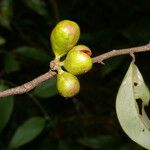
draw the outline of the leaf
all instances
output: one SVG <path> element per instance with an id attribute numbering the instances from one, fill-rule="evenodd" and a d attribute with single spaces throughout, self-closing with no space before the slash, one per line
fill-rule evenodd
<path id="1" fill-rule="evenodd" d="M 61 150 L 70 150 L 70 146 L 69 148 L 68 144 L 64 143 L 66 142 L 60 141 L 59 142 L 58 149 Z"/>
<path id="2" fill-rule="evenodd" d="M 37 61 L 44 62 L 49 62 L 51 58 L 50 59 L 50 55 L 43 51 L 39 49 L 31 47 L 25 46 L 21 46 L 23 47 L 17 47 L 19 48 L 15 49 L 15 52 L 23 56 L 24 57 L 32 59 Z"/>
<path id="3" fill-rule="evenodd" d="M 51 78 L 51 79 L 44 82 L 40 85 L 36 87 L 34 91 L 34 95 L 35 95 L 42 98 L 46 98 L 51 97 L 59 93 L 58 92 L 56 85 L 56 78 Z"/>
<path id="4" fill-rule="evenodd" d="M 43 118 L 39 117 L 35 117 L 31 118 L 22 124 L 16 131 L 10 142 L 9 148 L 16 148 L 21 146 L 27 143 L 32 141 L 33 140 L 41 133 L 45 126 L 45 120 Z"/>
<path id="5" fill-rule="evenodd" d="M 133 144 L 129 143 L 126 144 L 125 142 L 124 145 L 119 148 L 119 150 L 133 150 Z"/>
<path id="6" fill-rule="evenodd" d="M 20 69 L 20 63 L 16 60 L 15 56 L 11 54 L 7 54 L 4 58 L 4 68 L 7 73 L 9 73 L 17 71 Z"/>
<path id="7" fill-rule="evenodd" d="M 0 132 L 2 131 L 8 122 L 12 113 L 14 104 L 14 98 L 13 96 L 9 96 L 9 97 L 0 98 Z M 7 87 L 4 85 L 0 85 L 0 91 L 2 91 L 8 88 L 9 87 Z"/>
<path id="8" fill-rule="evenodd" d="M 105 65 L 101 66 L 101 76 L 104 77 L 106 76 L 115 70 L 120 66 L 122 65 L 124 58 L 125 57 L 119 57 L 114 61 L 110 60 L 109 59 Z"/>
<path id="9" fill-rule="evenodd" d="M 141 18 L 143 19 L 139 22 L 135 22 L 131 24 L 126 28 L 122 31 L 120 31 L 122 35 L 130 41 L 139 41 L 139 39 L 142 41 L 144 41 L 150 38 L 150 27 L 149 29 L 150 24 L 149 19 L 145 18 Z"/>
<path id="10" fill-rule="evenodd" d="M 57 140 L 53 138 L 53 140 L 51 137 L 50 141 L 48 138 L 47 141 L 44 137 L 34 148 L 36 150 L 58 150 L 57 145 L 58 147 L 58 140 Z"/>
<path id="11" fill-rule="evenodd" d="M 82 138 L 78 140 L 80 144 L 84 145 L 85 146 L 89 147 L 93 149 L 99 149 L 112 150 L 112 146 L 115 150 L 116 149 L 120 146 L 120 141 L 116 138 L 113 137 L 109 135 L 100 135 L 102 136 L 92 137 L 88 137 Z"/>
<path id="12" fill-rule="evenodd" d="M 117 95 L 116 102 L 116 109 L 118 118 L 121 125 L 126 134 L 134 141 L 142 146 L 147 149 L 150 149 L 150 121 L 144 109 L 144 106 L 148 105 L 150 97 L 150 93 L 147 87 L 139 70 L 136 65 L 132 62 L 131 62 L 130 66 L 123 80 Z M 141 109 L 139 106 L 137 102 L 137 101 L 141 101 L 142 103 Z"/>
<path id="13" fill-rule="evenodd" d="M 27 6 L 38 14 L 43 16 L 47 15 L 46 5 L 44 1 L 42 0 L 24 0 L 24 2 Z"/>
<path id="14" fill-rule="evenodd" d="M 1 35 L 0 37 L 0 45 L 4 45 L 6 42 L 6 41 Z"/>
<path id="15" fill-rule="evenodd" d="M 81 145 L 74 143 L 67 143 L 61 140 L 60 139 L 58 146 L 58 150 L 84 150 L 84 147 Z"/>
<path id="16" fill-rule="evenodd" d="M 2 27 L 10 28 L 10 24 L 12 19 L 12 0 L 2 0 L 0 7 L 0 25 L 4 26 Z"/>

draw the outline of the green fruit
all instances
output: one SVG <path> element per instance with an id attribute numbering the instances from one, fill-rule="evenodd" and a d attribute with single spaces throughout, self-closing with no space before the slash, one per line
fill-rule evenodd
<path id="1" fill-rule="evenodd" d="M 60 22 L 59 22 L 52 31 L 50 39 L 52 47 L 52 49 L 55 55 L 58 59 L 66 54 L 77 42 L 79 38 L 80 34 L 80 29 L 77 23 L 74 22 L 69 20 L 64 20 Z"/>
<path id="2" fill-rule="evenodd" d="M 65 97 L 71 97 L 75 95 L 79 92 L 80 88 L 80 84 L 78 78 L 75 76 L 67 72 L 63 71 L 60 72 L 62 73 L 58 73 L 57 78 L 57 88 L 60 94 L 61 95 Z"/>
<path id="3" fill-rule="evenodd" d="M 66 70 L 72 74 L 75 75 L 83 74 L 87 72 L 92 68 L 92 63 L 93 65 L 91 57 L 88 55 L 91 55 L 91 51 L 90 50 L 87 46 L 83 45 L 78 45 L 76 46 L 68 52 L 68 53 L 65 60 L 64 59 L 63 65 Z"/>

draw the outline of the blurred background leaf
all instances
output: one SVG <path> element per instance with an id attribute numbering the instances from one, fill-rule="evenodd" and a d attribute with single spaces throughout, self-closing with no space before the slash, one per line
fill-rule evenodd
<path id="1" fill-rule="evenodd" d="M 10 28 L 11 20 L 12 20 L 12 16 L 13 12 L 12 14 L 13 9 L 12 0 L 2 0 L 0 6 L 0 25 L 4 26 L 2 27 Z"/>
<path id="2" fill-rule="evenodd" d="M 4 70 L 8 73 L 14 72 L 15 71 L 19 71 L 20 67 L 20 63 L 19 62 L 14 55 L 13 55 L 9 53 L 6 55 L 5 54 L 4 61 Z"/>
<path id="3" fill-rule="evenodd" d="M 33 94 L 41 98 L 49 98 L 58 94 L 58 91 L 56 85 L 56 78 L 55 77 L 51 79 L 44 82 L 40 85 L 36 87 L 33 93 L 35 93 Z"/>
<path id="4" fill-rule="evenodd" d="M 35 117 L 31 118 L 18 127 L 18 128 L 15 133 L 10 142 L 9 148 L 12 149 L 17 148 L 33 140 L 34 139 L 41 133 L 45 126 L 45 120 L 42 118 L 38 117 Z"/>
<path id="5" fill-rule="evenodd" d="M 14 98 L 13 96 L 9 96 L 9 97 L 0 98 L 0 134 L 4 128 L 7 124 L 9 120 L 13 110 L 14 102 Z M 0 86 L 0 91 L 2 91 L 7 89 L 10 88 L 2 84 Z"/>
<path id="6" fill-rule="evenodd" d="M 124 57 L 116 57 L 118 58 L 113 59 L 115 58 L 111 59 L 109 59 L 105 64 L 101 66 L 101 75 L 102 77 L 106 77 L 108 75 L 112 72 L 119 68 L 123 63 L 124 59 Z"/>
<path id="7" fill-rule="evenodd" d="M 115 137 L 114 137 L 107 135 L 100 135 L 102 136 L 88 138 L 88 137 L 81 139 L 79 139 L 79 143 L 80 143 L 90 148 L 95 149 L 99 149 L 112 150 L 113 147 L 113 149 L 117 149 L 119 148 L 121 144 L 119 140 Z"/>
<path id="8" fill-rule="evenodd" d="M 0 45 L 2 45 L 6 43 L 5 37 L 4 39 L 1 35 L 0 37 Z"/>
<path id="9" fill-rule="evenodd" d="M 48 15 L 48 13 L 46 9 L 46 3 L 42 0 L 24 0 L 24 2 L 30 9 L 34 11 L 38 14 L 44 16 Z"/>
<path id="10" fill-rule="evenodd" d="M 12 87 L 23 84 L 48 71 L 49 69 L 49 63 L 54 57 L 51 47 L 49 38 L 52 30 L 59 20 L 68 19 L 75 21 L 79 24 L 81 31 L 81 35 L 79 40 L 79 44 L 86 44 L 92 51 L 92 57 L 96 56 L 114 49 L 126 48 L 143 45 L 149 43 L 150 39 L 150 0 L 134 1 L 128 0 L 124 1 L 116 0 L 117 1 L 95 0 L 94 1 L 88 0 L 47 0 L 0 0 L 0 86 L 6 84 Z M 5 149 L 15 131 L 27 118 L 31 118 L 35 116 L 48 115 L 51 119 L 47 121 L 45 127 L 40 136 L 17 149 L 21 150 L 32 149 L 40 150 L 77 149 L 92 150 L 96 147 L 104 147 L 98 149 L 126 150 L 142 150 L 142 148 L 130 140 L 123 132 L 118 122 L 115 111 L 115 101 L 118 88 L 132 58 L 129 56 L 120 56 L 104 61 L 105 65 L 98 64 L 94 64 L 92 70 L 88 73 L 78 77 L 80 81 L 81 87 L 80 93 L 73 98 L 65 99 L 57 93 L 56 84 L 56 79 L 54 78 L 43 83 L 28 94 L 14 96 L 15 102 L 15 108 L 7 125 L 0 135 L 0 149 Z M 150 52 L 136 54 L 136 64 L 139 67 L 148 86 L 150 89 L 150 75 L 149 62 Z M 147 106 L 147 112 L 150 116 L 150 106 Z M 82 143 L 77 140 L 83 139 Z M 115 146 L 118 142 L 119 147 Z M 111 149 L 108 144 L 112 145 Z"/>
<path id="11" fill-rule="evenodd" d="M 24 46 L 22 47 L 18 47 L 18 48 L 14 50 L 14 52 L 22 56 L 22 57 L 26 57 L 26 58 L 42 62 L 46 62 L 50 61 L 50 53 L 49 55 L 47 51 L 47 53 L 37 48 L 27 47 L 28 46 Z"/>
<path id="12" fill-rule="evenodd" d="M 59 143 L 58 150 L 84 150 L 84 147 L 81 145 L 76 144 L 78 143 L 74 144 L 67 143 L 63 141 L 59 141 Z"/>

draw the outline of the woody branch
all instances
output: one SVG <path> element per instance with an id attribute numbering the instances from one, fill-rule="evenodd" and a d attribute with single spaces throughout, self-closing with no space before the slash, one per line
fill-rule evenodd
<path id="1" fill-rule="evenodd" d="M 13 95 L 26 93 L 30 91 L 43 82 L 53 77 L 57 74 L 55 71 L 51 70 L 50 71 L 30 81 L 24 84 L 23 85 L 8 89 L 4 91 L 0 92 L 0 97 L 4 97 Z M 136 53 L 150 51 L 150 42 L 149 44 L 142 46 L 130 48 L 116 50 L 112 50 L 103 54 L 100 55 L 92 58 L 94 64 L 95 63 L 103 63 L 103 61 L 115 56 L 123 55 L 127 55 L 128 54 L 132 56 L 133 56 L 134 53 Z M 53 67 L 55 67 L 54 65 Z"/>

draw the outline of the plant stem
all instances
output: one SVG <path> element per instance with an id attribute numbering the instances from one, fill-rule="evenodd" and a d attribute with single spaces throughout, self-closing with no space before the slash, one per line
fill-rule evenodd
<path id="1" fill-rule="evenodd" d="M 36 78 L 31 81 L 24 84 L 20 86 L 18 86 L 14 88 L 13 88 L 0 92 L 0 97 L 4 97 L 12 95 L 21 94 L 26 93 L 30 91 L 40 84 L 41 83 L 53 77 L 57 74 L 55 71 L 50 70 L 50 71 Z M 126 55 L 128 54 L 132 56 L 133 58 L 134 53 L 144 52 L 149 51 L 150 53 L 150 42 L 149 44 L 142 46 L 130 48 L 115 50 L 110 51 L 100 55 L 92 58 L 93 63 L 103 63 L 103 61 L 112 57 L 122 55 Z"/>

